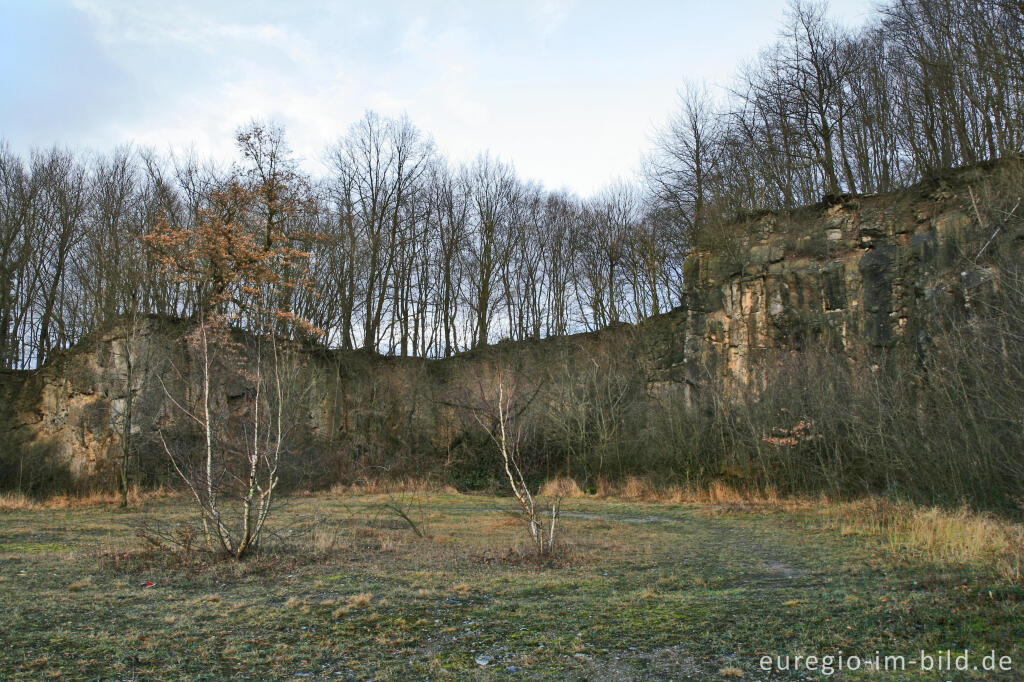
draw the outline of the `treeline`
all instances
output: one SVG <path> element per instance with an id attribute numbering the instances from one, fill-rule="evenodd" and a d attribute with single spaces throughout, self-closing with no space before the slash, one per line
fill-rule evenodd
<path id="1" fill-rule="evenodd" d="M 328 150 L 330 175 L 317 181 L 300 172 L 279 126 L 255 121 L 237 133 L 242 161 L 225 170 L 191 156 L 166 158 L 122 148 L 110 155 L 88 158 L 60 149 L 34 152 L 26 161 L 0 146 L 0 356 L 5 368 L 33 367 L 107 322 L 139 311 L 186 318 L 201 310 L 212 283 L 201 277 L 168 277 L 152 235 L 242 222 L 250 233 L 284 241 L 305 255 L 307 286 L 293 288 L 281 307 L 325 332 L 312 340 L 332 347 L 372 349 L 386 354 L 444 356 L 502 338 L 535 338 L 600 327 L 667 311 L 677 286 L 682 252 L 645 227 L 638 189 L 622 183 L 587 201 L 520 180 L 510 165 L 485 153 L 468 165 L 453 165 L 437 152 L 429 138 L 409 122 L 368 113 Z M 239 290 L 227 298 L 238 301 L 246 295 Z"/>
<path id="2" fill-rule="evenodd" d="M 388 354 L 443 356 L 503 338 L 538 338 L 635 321 L 666 311 L 682 299 L 682 258 L 692 248 L 712 248 L 738 214 L 817 202 L 824 194 L 886 192 L 940 169 L 1018 153 L 1024 139 L 1024 4 L 1018 0 L 892 0 L 867 27 L 849 32 L 830 21 L 823 6 L 793 3 L 780 39 L 743 70 L 725 103 L 716 103 L 702 87 L 689 87 L 647 164 L 645 184 L 618 183 L 588 200 L 521 180 L 509 164 L 486 154 L 463 166 L 449 162 L 411 122 L 368 113 L 327 150 L 329 173 L 317 180 L 301 172 L 280 127 L 257 121 L 238 131 L 239 163 L 223 169 L 189 155 L 164 157 L 123 147 L 106 156 L 87 156 L 56 148 L 21 158 L 0 142 L 0 367 L 31 368 L 110 321 L 138 312 L 187 317 L 201 310 L 211 284 L 199 278 L 178 279 L 168 274 L 147 235 L 242 221 L 251 233 L 286 242 L 301 258 L 307 286 L 294 286 L 280 306 L 324 333 L 310 337 L 302 327 L 283 331 L 332 347 L 365 348 Z"/>
<path id="3" fill-rule="evenodd" d="M 789 8 L 779 40 L 741 70 L 725 101 L 715 100 L 704 85 L 690 85 L 681 91 L 679 108 L 663 131 L 647 172 L 653 194 L 667 214 L 682 223 L 693 245 L 715 248 L 723 226 L 740 214 L 765 210 L 784 210 L 817 202 L 825 195 L 890 192 L 943 169 L 973 164 L 1020 152 L 1024 139 L 1024 4 L 1019 0 L 888 0 L 866 26 L 851 32 L 828 18 L 826 6 L 796 0 Z"/>

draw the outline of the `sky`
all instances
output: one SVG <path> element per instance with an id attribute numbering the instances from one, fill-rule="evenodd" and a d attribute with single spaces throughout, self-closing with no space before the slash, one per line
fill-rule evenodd
<path id="1" fill-rule="evenodd" d="M 636 171 L 656 129 L 675 109 L 678 89 L 687 81 L 705 81 L 719 93 L 729 86 L 739 67 L 777 38 L 787 0 L 685 0 L 665 1 L 539 0 L 417 1 L 391 0 L 0 0 L 0 137 L 19 153 L 55 144 L 105 153 L 125 142 L 161 151 L 191 149 L 226 163 L 236 158 L 233 131 L 254 118 L 271 119 L 284 125 L 289 143 L 304 168 L 315 176 L 325 173 L 324 151 L 369 109 L 388 116 L 407 115 L 450 159 L 467 162 L 485 149 L 514 165 L 522 177 L 586 195 Z M 870 17 L 875 0 L 831 0 L 831 15 L 844 24 L 857 27 Z"/>

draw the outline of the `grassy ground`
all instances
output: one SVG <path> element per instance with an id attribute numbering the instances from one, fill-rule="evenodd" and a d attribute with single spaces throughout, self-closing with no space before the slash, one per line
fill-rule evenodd
<path id="1" fill-rule="evenodd" d="M 561 557 L 546 565 L 530 560 L 520 522 L 499 510 L 511 508 L 507 499 L 458 495 L 406 496 L 400 499 L 428 537 L 418 537 L 405 522 L 381 509 L 385 496 L 319 496 L 291 498 L 273 519 L 277 550 L 245 562 L 213 561 L 201 554 L 186 559 L 145 549 L 134 528 L 141 518 L 166 524 L 192 518 L 185 500 L 152 500 L 125 512 L 109 506 L 0 512 L 0 678 L 138 679 L 318 678 L 337 679 L 551 678 L 556 679 L 825 679 L 821 672 L 765 673 L 758 668 L 761 655 L 906 655 L 906 672 L 844 672 L 835 679 L 1024 679 L 1024 591 L 982 561 L 932 561 L 870 534 L 849 534 L 825 511 L 628 503 L 589 499 L 567 500 Z M 981 667 L 989 651 L 1012 658 L 1013 672 L 920 673 L 917 659 L 921 651 L 970 650 L 970 665 Z"/>

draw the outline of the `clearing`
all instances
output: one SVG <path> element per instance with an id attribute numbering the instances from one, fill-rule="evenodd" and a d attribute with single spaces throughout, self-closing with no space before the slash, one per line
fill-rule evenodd
<path id="1" fill-rule="evenodd" d="M 765 673 L 758 667 L 761 655 L 906 656 L 906 672 L 843 671 L 829 679 L 1022 679 L 1022 672 L 984 673 L 983 658 L 993 650 L 1024 671 L 1024 592 L 978 564 L 934 564 L 896 552 L 878 536 L 842 534 L 824 510 L 811 508 L 706 507 L 585 499 L 566 500 L 561 524 L 562 552 L 554 562 L 539 564 L 528 557 L 522 523 L 501 511 L 511 509 L 511 499 L 476 495 L 322 496 L 290 497 L 271 520 L 276 550 L 243 562 L 215 561 L 201 552 L 186 558 L 148 549 L 136 533 L 140 518 L 170 524 L 194 518 L 186 500 L 155 498 L 125 512 L 105 506 L 0 512 L 0 673 L 4 678 L 121 679 L 252 679 L 256 678 L 411 679 L 824 679 L 821 670 Z M 977 671 L 921 673 L 919 654 L 967 650 Z M 427 537 L 421 537 L 382 504 L 390 500 L 404 507 Z"/>

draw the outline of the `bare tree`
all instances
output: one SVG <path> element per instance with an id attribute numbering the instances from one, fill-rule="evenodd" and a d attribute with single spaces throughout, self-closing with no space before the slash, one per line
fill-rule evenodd
<path id="1" fill-rule="evenodd" d="M 561 193 L 552 193 L 547 196 L 544 206 L 543 224 L 537 235 L 540 260 L 547 286 L 543 303 L 545 332 L 549 337 L 567 334 L 571 327 L 570 304 L 575 268 L 581 246 L 580 208 L 575 198 Z"/>
<path id="2" fill-rule="evenodd" d="M 551 555 L 555 549 L 556 529 L 562 497 L 556 495 L 549 508 L 550 522 L 546 524 L 542 518 L 543 510 L 530 490 L 523 473 L 520 448 L 523 438 L 522 423 L 519 418 L 524 408 L 515 382 L 499 371 L 495 379 L 495 386 L 485 387 L 480 381 L 480 409 L 474 413 L 478 421 L 498 448 L 504 471 L 514 498 L 519 506 L 537 555 L 542 557 Z"/>
<path id="3" fill-rule="evenodd" d="M 135 435 L 140 428 L 140 418 L 152 377 L 159 371 L 158 362 L 153 351 L 153 330 L 146 316 L 136 310 L 123 316 L 121 322 L 123 338 L 115 338 L 112 342 L 114 356 L 122 384 L 122 395 L 112 401 L 112 420 L 118 432 L 119 444 L 119 455 L 117 465 L 117 480 L 121 507 L 128 507 L 128 496 L 131 486 L 131 472 L 137 449 Z"/>
<path id="4" fill-rule="evenodd" d="M 667 124 L 657 135 L 655 152 L 647 159 L 646 174 L 657 201 L 671 212 L 676 220 L 680 223 L 689 243 L 694 244 L 708 221 L 708 211 L 720 157 L 722 115 L 716 108 L 706 85 L 688 84 L 679 92 L 679 107 Z"/>
<path id="5" fill-rule="evenodd" d="M 49 229 L 38 233 L 44 245 L 36 249 L 42 292 L 36 355 L 37 363 L 42 365 L 52 350 L 63 347 L 76 336 L 74 328 L 74 314 L 63 306 L 73 301 L 68 288 L 68 271 L 72 252 L 83 236 L 83 223 L 88 207 L 88 183 L 86 169 L 68 152 L 53 149 L 42 159 L 42 168 L 45 175 L 44 191 L 52 220 Z"/>
<path id="6" fill-rule="evenodd" d="M 579 295 L 589 328 L 599 328 L 623 321 L 624 316 L 624 278 L 630 236 L 639 218 L 639 197 L 635 187 L 619 182 L 607 188 L 587 204 L 583 217 L 586 228 L 581 238 L 578 266 L 583 288 Z"/>
<path id="7" fill-rule="evenodd" d="M 795 117 L 793 124 L 800 134 L 806 147 L 806 159 L 820 169 L 825 193 L 838 194 L 843 190 L 856 193 L 855 179 L 849 166 L 845 142 L 845 126 L 854 102 L 849 94 L 850 80 L 860 68 L 858 51 L 850 48 L 848 36 L 827 18 L 825 5 L 796 0 L 790 5 L 789 20 L 780 49 L 781 76 L 791 89 Z M 841 175 L 845 178 L 845 184 L 840 181 Z"/>
<path id="8" fill-rule="evenodd" d="M 434 209 L 432 216 L 436 238 L 436 266 L 435 309 L 443 343 L 439 351 L 445 358 L 459 349 L 458 323 L 459 307 L 463 297 L 464 276 L 462 255 L 466 246 L 471 205 L 467 186 L 456 178 L 449 167 L 439 163 L 434 165 L 431 176 Z"/>
<path id="9" fill-rule="evenodd" d="M 369 111 L 330 152 L 331 164 L 339 175 L 350 174 L 350 180 L 342 185 L 351 193 L 351 205 L 359 219 L 355 222 L 361 232 L 362 258 L 365 264 L 362 310 L 363 317 L 362 344 L 363 348 L 376 348 L 383 338 L 385 330 L 382 326 L 390 294 L 395 292 L 396 261 L 409 227 L 407 205 L 416 192 L 416 188 L 428 167 L 433 145 L 406 119 L 385 119 Z"/>
<path id="10" fill-rule="evenodd" d="M 25 166 L 23 162 L 11 152 L 6 143 L 0 142 L 0 366 L 7 368 L 22 368 L 28 363 L 25 353 L 29 336 L 29 313 L 33 297 L 33 279 L 30 268 L 37 237 L 32 232 L 40 227 L 34 216 L 39 209 L 39 182 Z"/>
<path id="11" fill-rule="evenodd" d="M 470 231 L 465 255 L 467 262 L 467 274 L 469 281 L 468 304 L 473 314 L 474 346 L 487 345 L 491 322 L 496 308 L 501 302 L 502 294 L 498 279 L 511 254 L 511 210 L 520 190 L 512 167 L 486 154 L 478 157 L 471 167 L 464 171 L 463 180 L 467 185 L 473 208 Z"/>

